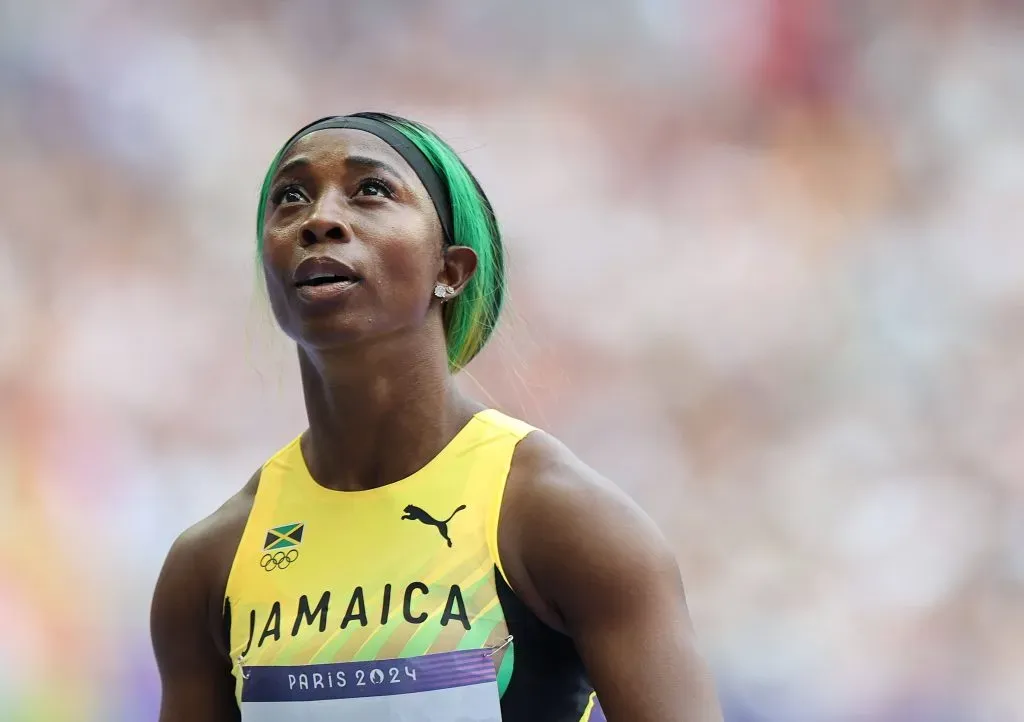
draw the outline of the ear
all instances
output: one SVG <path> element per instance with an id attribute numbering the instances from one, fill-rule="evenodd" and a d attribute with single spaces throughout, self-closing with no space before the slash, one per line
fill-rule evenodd
<path id="1" fill-rule="evenodd" d="M 451 300 L 460 294 L 477 269 L 478 259 L 476 252 L 468 246 L 450 246 L 444 250 L 443 263 L 442 269 L 437 278 L 437 283 L 452 287 L 455 293 L 449 296 L 444 300 Z"/>

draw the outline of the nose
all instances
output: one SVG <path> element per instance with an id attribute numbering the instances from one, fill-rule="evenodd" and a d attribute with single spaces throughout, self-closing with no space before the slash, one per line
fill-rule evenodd
<path id="1" fill-rule="evenodd" d="M 315 205 L 312 212 L 300 227 L 300 239 L 303 245 L 307 246 L 328 241 L 344 241 L 349 239 L 351 235 L 350 228 L 344 219 L 341 203 L 334 199 L 332 194 L 325 194 Z"/>

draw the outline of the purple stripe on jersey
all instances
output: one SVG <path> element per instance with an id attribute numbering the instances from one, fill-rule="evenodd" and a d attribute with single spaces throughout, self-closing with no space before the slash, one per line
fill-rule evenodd
<path id="1" fill-rule="evenodd" d="M 608 722 L 600 706 L 599 701 L 595 699 L 594 705 L 588 718 L 588 722 Z"/>
<path id="2" fill-rule="evenodd" d="M 404 694 L 465 686 L 495 681 L 496 675 L 493 663 L 484 650 L 466 650 L 401 659 L 294 666 L 260 666 L 244 667 L 242 702 L 273 702 L 360 698 Z"/>

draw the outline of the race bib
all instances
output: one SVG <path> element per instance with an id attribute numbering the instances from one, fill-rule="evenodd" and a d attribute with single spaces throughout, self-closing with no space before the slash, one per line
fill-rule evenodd
<path id="1" fill-rule="evenodd" d="M 243 722 L 338 722 L 502 722 L 495 668 L 488 651 L 478 649 L 428 655 L 415 658 L 298 666 L 255 666 L 242 668 L 241 714 Z"/>

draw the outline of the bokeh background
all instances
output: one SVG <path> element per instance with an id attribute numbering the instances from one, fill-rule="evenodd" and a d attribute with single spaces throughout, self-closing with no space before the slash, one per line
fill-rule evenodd
<path id="1" fill-rule="evenodd" d="M 176 533 L 213 510 L 304 425 L 293 351 L 272 325 L 256 282 L 253 258 L 255 201 L 264 168 L 290 132 L 315 117 L 366 109 L 397 111 L 434 125 L 464 156 L 494 200 L 510 246 L 513 301 L 500 337 L 463 378 L 478 396 L 561 436 L 595 467 L 620 483 L 659 521 L 678 553 L 702 647 L 715 670 L 729 722 L 1007 722 L 1024 718 L 1024 3 L 1015 0 L 528 0 L 228 1 L 0 0 L 0 573 L 0 718 L 14 722 L 142 722 L 156 717 L 159 690 L 148 638 L 148 604 L 159 565 Z"/>

